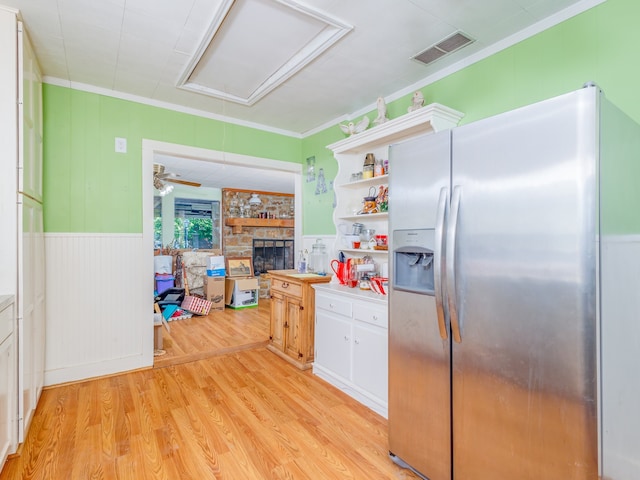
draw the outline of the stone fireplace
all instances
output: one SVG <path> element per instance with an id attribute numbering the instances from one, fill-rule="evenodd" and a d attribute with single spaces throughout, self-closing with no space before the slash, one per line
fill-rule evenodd
<path id="1" fill-rule="evenodd" d="M 271 269 L 293 268 L 295 248 L 294 241 L 294 194 L 233 189 L 222 189 L 223 238 L 223 254 L 227 257 L 252 257 L 255 271 L 260 280 L 260 298 L 270 298 L 270 281 L 263 271 Z M 256 207 L 248 207 L 252 194 L 260 199 L 260 205 Z M 274 256 L 273 264 L 264 261 L 265 254 Z M 260 254 L 258 258 L 254 257 L 254 248 Z"/>

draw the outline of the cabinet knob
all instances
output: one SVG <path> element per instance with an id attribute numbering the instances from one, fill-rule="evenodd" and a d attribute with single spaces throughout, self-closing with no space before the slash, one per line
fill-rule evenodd
<path id="1" fill-rule="evenodd" d="M 286 289 L 287 288 L 289 287 L 289 283 L 287 282 L 282 282 L 282 283 L 281 287 Z"/>
<path id="2" fill-rule="evenodd" d="M 344 338 L 345 341 L 349 341 L 349 337 L 345 335 Z"/>
<path id="3" fill-rule="evenodd" d="M 335 306 L 332 302 L 331 304 L 330 302 L 329 307 L 333 309 Z"/>
<path id="4" fill-rule="evenodd" d="M 377 321 L 378 319 L 377 315 L 373 315 L 372 318 L 374 321 Z"/>
<path id="5" fill-rule="evenodd" d="M 356 344 L 360 344 L 360 343 L 359 339 L 355 339 L 354 342 Z"/>

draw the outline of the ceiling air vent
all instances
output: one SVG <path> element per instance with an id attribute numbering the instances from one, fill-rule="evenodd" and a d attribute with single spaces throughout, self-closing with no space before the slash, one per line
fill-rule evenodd
<path id="1" fill-rule="evenodd" d="M 457 32 L 446 38 L 435 45 L 412 57 L 415 60 L 425 64 L 429 64 L 440 58 L 453 52 L 473 42 L 473 40 L 460 32 Z"/>

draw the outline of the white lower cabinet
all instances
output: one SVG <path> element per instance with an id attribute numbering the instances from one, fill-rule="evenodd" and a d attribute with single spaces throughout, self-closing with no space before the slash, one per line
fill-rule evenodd
<path id="1" fill-rule="evenodd" d="M 315 360 L 313 366 L 314 373 L 383 416 L 387 418 L 388 386 L 388 321 L 387 306 L 384 297 L 378 297 L 373 294 L 360 295 L 342 290 L 348 288 L 330 285 L 316 286 L 315 345 Z"/>
<path id="2" fill-rule="evenodd" d="M 17 369 L 14 327 L 14 307 L 12 298 L 7 296 L 0 296 L 0 471 L 8 455 L 14 452 L 17 444 L 17 409 L 16 405 L 17 391 L 16 373 Z"/>

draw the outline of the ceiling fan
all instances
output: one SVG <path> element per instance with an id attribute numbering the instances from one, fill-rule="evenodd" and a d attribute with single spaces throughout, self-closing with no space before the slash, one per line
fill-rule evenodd
<path id="1" fill-rule="evenodd" d="M 169 182 L 179 184 L 196 187 L 200 187 L 201 183 L 178 179 L 179 175 L 175 173 L 165 171 L 165 166 L 161 164 L 154 164 L 153 167 L 154 171 L 153 176 L 153 186 L 160 191 L 160 195 L 163 196 L 171 192 L 173 189 L 173 185 L 166 185 L 165 183 Z"/>

